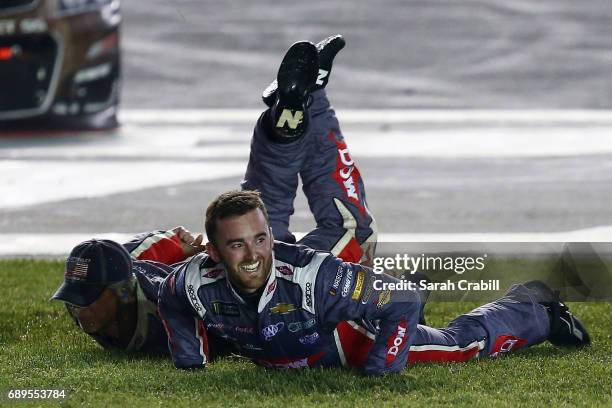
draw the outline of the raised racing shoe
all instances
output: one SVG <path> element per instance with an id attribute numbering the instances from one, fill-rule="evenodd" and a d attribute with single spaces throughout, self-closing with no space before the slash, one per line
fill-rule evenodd
<path id="1" fill-rule="evenodd" d="M 328 83 L 334 59 L 338 52 L 343 49 L 346 43 L 342 35 L 338 34 L 326 38 L 318 43 L 316 45 L 319 57 L 319 66 L 317 78 L 314 90 L 324 88 Z M 262 100 L 268 107 L 272 107 L 276 99 L 277 84 L 277 80 L 275 80 L 262 92 Z"/>
<path id="2" fill-rule="evenodd" d="M 276 101 L 270 112 L 273 132 L 278 142 L 288 143 L 298 139 L 307 131 L 309 121 L 308 116 L 309 96 L 315 85 L 319 64 L 317 49 L 314 44 L 306 41 L 294 43 L 289 49 L 282 60 L 277 76 L 278 89 Z"/>
<path id="3" fill-rule="evenodd" d="M 537 280 L 532 280 L 523 285 L 535 292 L 539 303 L 545 307 L 548 313 L 550 321 L 550 332 L 547 340 L 556 346 L 571 347 L 580 347 L 590 345 L 590 337 L 586 329 L 579 319 L 570 312 L 568 306 L 559 300 L 559 291 L 553 291 L 549 286 L 542 282 Z"/>

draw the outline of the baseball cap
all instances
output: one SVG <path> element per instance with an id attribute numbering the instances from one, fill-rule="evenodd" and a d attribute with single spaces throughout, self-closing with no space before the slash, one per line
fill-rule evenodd
<path id="1" fill-rule="evenodd" d="M 95 301 L 110 284 L 128 279 L 131 275 L 132 261 L 131 256 L 123 246 L 113 241 L 92 239 L 81 243 L 73 249 L 66 261 L 65 268 L 64 282 L 51 298 L 64 301 L 77 306 L 86 307 Z"/>

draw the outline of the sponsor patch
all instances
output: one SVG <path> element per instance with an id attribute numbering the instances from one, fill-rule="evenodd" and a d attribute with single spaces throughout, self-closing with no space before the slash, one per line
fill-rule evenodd
<path id="1" fill-rule="evenodd" d="M 305 285 L 305 300 L 306 304 L 308 307 L 312 307 L 312 284 L 311 282 L 307 282 Z"/>
<path id="2" fill-rule="evenodd" d="M 342 290 L 341 296 L 344 297 L 348 296 L 348 294 L 350 290 L 352 282 L 353 272 L 352 268 L 348 268 L 344 281 L 344 284 Z"/>
<path id="3" fill-rule="evenodd" d="M 277 281 L 276 280 L 271 284 L 269 285 L 267 289 L 266 296 L 273 292 L 275 289 L 277 285 Z"/>
<path id="4" fill-rule="evenodd" d="M 361 300 L 361 303 L 365 305 L 366 304 L 367 304 L 369 300 L 374 288 L 373 287 L 375 279 L 376 278 L 372 275 L 365 286 Z"/>
<path id="5" fill-rule="evenodd" d="M 312 366 L 325 355 L 324 351 L 305 358 L 297 359 L 286 358 L 274 359 L 255 359 L 256 364 L 262 365 L 266 367 L 273 368 L 292 368 L 307 367 Z"/>
<path id="6" fill-rule="evenodd" d="M 271 314 L 287 314 L 289 313 L 297 310 L 296 306 L 294 304 L 284 303 L 278 303 L 273 307 L 269 310 Z"/>
<path id="7" fill-rule="evenodd" d="M 198 313 L 202 313 L 202 308 L 200 304 L 199 300 L 195 292 L 193 285 L 189 284 L 187 288 L 188 295 L 192 303 L 192 304 Z"/>
<path id="8" fill-rule="evenodd" d="M 303 118 L 303 111 L 298 110 L 294 111 L 287 109 L 283 109 L 276 125 L 277 128 L 283 128 L 287 124 L 289 128 L 293 129 L 297 129 L 298 125 L 302 122 Z"/>
<path id="9" fill-rule="evenodd" d="M 313 344 L 317 342 L 319 338 L 319 334 L 315 331 L 314 333 L 303 336 L 298 339 L 300 343 L 305 345 L 309 345 Z"/>
<path id="10" fill-rule="evenodd" d="M 212 302 L 213 309 L 213 313 L 217 315 L 233 316 L 235 317 L 240 316 L 239 306 L 235 303 L 225 302 Z"/>
<path id="11" fill-rule="evenodd" d="M 506 335 L 502 335 L 497 338 L 490 354 L 492 357 L 496 357 L 500 355 L 500 353 L 507 353 L 514 349 L 520 348 L 527 344 L 527 340 L 519 338 L 514 336 Z"/>
<path id="12" fill-rule="evenodd" d="M 234 330 L 236 333 L 247 334 L 254 334 L 255 332 L 255 328 L 250 326 L 236 326 L 235 325 Z"/>
<path id="13" fill-rule="evenodd" d="M 295 322 L 289 323 L 288 328 L 289 332 L 297 332 L 297 331 L 310 329 L 316 325 L 316 321 L 314 318 L 304 322 Z"/>
<path id="14" fill-rule="evenodd" d="M 206 327 L 210 330 L 211 329 L 215 329 L 219 331 L 223 331 L 225 329 L 225 325 L 222 323 L 208 323 Z"/>
<path id="15" fill-rule="evenodd" d="M 391 298 L 391 294 L 390 290 L 385 290 L 380 293 L 377 304 L 377 308 L 381 308 L 385 305 L 388 304 Z"/>
<path id="16" fill-rule="evenodd" d="M 278 272 L 285 276 L 291 276 L 294 274 L 293 270 L 289 267 L 285 265 L 280 265 L 282 266 L 277 266 L 276 269 Z"/>
<path id="17" fill-rule="evenodd" d="M 352 300 L 357 300 L 360 298 L 363 287 L 363 283 L 365 278 L 365 272 L 363 271 L 359 271 L 356 276 L 355 282 L 355 287 L 351 297 Z"/>
<path id="18" fill-rule="evenodd" d="M 284 322 L 278 322 L 278 323 L 267 326 L 266 327 L 262 329 L 262 334 L 264 337 L 266 341 L 270 341 L 272 337 L 276 336 L 284 327 Z"/>
<path id="19" fill-rule="evenodd" d="M 340 283 L 344 275 L 344 268 L 340 265 L 337 270 L 331 289 L 329 290 L 329 294 L 333 296 L 335 296 L 336 295 L 339 288 Z"/>
<path id="20" fill-rule="evenodd" d="M 249 343 L 243 345 L 239 345 L 244 349 L 255 351 L 263 351 L 263 349 L 259 347 L 252 344 L 247 344 Z"/>
<path id="21" fill-rule="evenodd" d="M 388 366 L 392 364 L 395 360 L 398 354 L 405 346 L 407 337 L 406 333 L 407 325 L 406 321 L 402 320 L 399 323 L 395 331 L 388 337 L 387 342 L 387 346 L 386 365 Z"/>
<path id="22" fill-rule="evenodd" d="M 366 209 L 361 201 L 360 182 L 360 173 L 357 167 L 356 167 L 345 142 L 337 138 L 333 132 L 329 133 L 328 138 L 335 141 L 337 149 L 338 155 L 336 162 L 336 170 L 332 176 L 333 178 L 344 191 L 348 200 L 358 208 L 361 214 L 366 214 Z"/>

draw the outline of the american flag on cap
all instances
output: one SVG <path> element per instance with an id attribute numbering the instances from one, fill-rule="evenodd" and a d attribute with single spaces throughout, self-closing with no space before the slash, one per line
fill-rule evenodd
<path id="1" fill-rule="evenodd" d="M 69 261 L 71 266 L 66 269 L 65 277 L 70 279 L 79 280 L 83 280 L 83 281 L 87 279 L 88 272 L 90 259 L 80 258 L 71 258 Z"/>

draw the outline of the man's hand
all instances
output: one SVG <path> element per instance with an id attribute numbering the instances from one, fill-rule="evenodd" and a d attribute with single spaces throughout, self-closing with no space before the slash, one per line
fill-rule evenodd
<path id="1" fill-rule="evenodd" d="M 196 237 L 189 231 L 183 227 L 180 226 L 173 229 L 173 231 L 179 239 L 185 257 L 189 257 L 201 252 L 205 251 L 205 245 L 202 245 L 203 239 L 203 235 L 199 233 Z"/>

